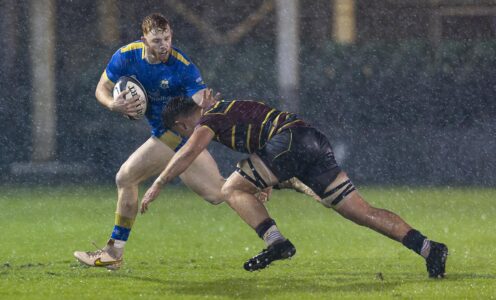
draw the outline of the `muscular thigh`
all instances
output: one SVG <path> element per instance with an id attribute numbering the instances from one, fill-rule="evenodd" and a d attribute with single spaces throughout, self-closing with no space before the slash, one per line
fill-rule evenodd
<path id="1" fill-rule="evenodd" d="M 241 177 L 245 181 L 249 183 L 254 187 L 260 190 L 277 184 L 279 180 L 273 172 L 265 163 L 258 154 L 254 153 L 249 156 L 249 157 L 238 162 L 236 172 L 232 174 L 239 175 L 234 177 L 234 178 Z M 237 181 L 241 180 L 238 178 Z"/>
<path id="2" fill-rule="evenodd" d="M 118 184 L 123 186 L 131 184 L 138 184 L 154 175 L 159 174 L 167 165 L 175 153 L 172 149 L 163 142 L 155 137 L 151 137 L 130 156 L 122 166 L 117 176 L 117 180 Z M 218 203 L 222 202 L 220 190 L 225 180 L 221 175 L 215 161 L 206 149 L 195 159 L 192 164 L 180 177 L 185 184 L 188 187 L 208 201 L 214 203 Z"/>
<path id="3" fill-rule="evenodd" d="M 118 174 L 118 181 L 132 183 L 138 183 L 158 173 L 165 168 L 167 162 L 171 159 L 174 154 L 173 150 L 171 149 L 158 139 L 155 137 L 150 137 L 147 141 L 138 148 L 126 161 L 122 166 Z"/>
<path id="4" fill-rule="evenodd" d="M 221 174 L 215 161 L 208 151 L 204 150 L 194 161 L 180 177 L 185 184 L 192 190 L 210 202 L 216 204 L 222 202 L 221 189 L 225 181 Z"/>

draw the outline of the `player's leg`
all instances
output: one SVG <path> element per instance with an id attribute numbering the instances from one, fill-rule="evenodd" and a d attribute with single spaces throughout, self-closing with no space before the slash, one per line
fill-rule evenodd
<path id="1" fill-rule="evenodd" d="M 448 251 L 446 245 L 428 240 L 426 236 L 422 235 L 419 231 L 414 229 L 408 224 L 398 215 L 388 210 L 374 207 L 368 204 L 356 190 L 346 174 L 344 172 L 340 172 L 335 179 L 329 179 L 333 181 L 322 193 L 318 193 L 321 198 L 321 203 L 327 207 L 331 207 L 344 217 L 359 225 L 368 227 L 390 238 L 402 243 L 408 248 L 414 251 L 426 259 L 428 272 L 430 277 L 443 277 L 445 272 L 445 265 Z M 310 179 L 309 185 L 314 184 Z"/>
<path id="2" fill-rule="evenodd" d="M 244 268 L 248 271 L 252 271 L 262 269 L 269 265 L 273 261 L 291 257 L 295 254 L 296 250 L 292 243 L 282 235 L 263 204 L 255 195 L 263 189 L 272 186 L 279 181 L 276 177 L 264 164 L 256 154 L 252 154 L 249 158 L 241 161 L 238 165 L 237 171 L 231 174 L 222 188 L 222 192 L 226 201 L 251 228 L 255 230 L 259 237 L 264 240 L 267 246 L 262 252 L 250 259 L 244 264 Z"/>
<path id="3" fill-rule="evenodd" d="M 225 181 L 221 174 L 215 161 L 211 155 L 207 150 L 204 150 L 194 161 L 188 168 L 188 169 L 179 176 L 186 186 L 199 195 L 208 202 L 215 205 L 223 202 L 224 200 L 221 189 Z"/>
<path id="4" fill-rule="evenodd" d="M 151 137 L 131 155 L 121 167 L 116 176 L 116 181 L 118 197 L 114 228 L 106 247 L 101 250 L 86 252 L 77 250 L 74 254 L 79 261 L 91 266 L 104 266 L 110 269 L 117 269 L 121 263 L 124 246 L 128 238 L 138 211 L 138 188 L 140 183 L 163 170 L 167 163 L 175 153 L 170 147 L 175 147 L 176 140 L 159 139 L 155 137 Z M 192 189 L 211 203 L 218 203 L 222 202 L 220 190 L 224 181 L 219 172 L 215 162 L 207 152 L 201 154 L 189 169 L 181 176 Z M 170 132 L 166 132 L 163 136 L 172 138 Z M 200 176 L 205 176 L 202 181 Z"/>
<path id="5" fill-rule="evenodd" d="M 132 155 L 124 164 L 119 171 L 116 178 L 118 193 L 118 199 L 116 217 L 116 224 L 111 239 L 115 240 L 114 246 L 122 248 L 123 244 L 127 239 L 133 223 L 138 211 L 138 187 L 141 182 L 162 171 L 173 156 L 175 152 L 171 148 L 162 141 L 154 137 L 152 137 Z M 199 195 L 209 202 L 216 204 L 222 202 L 221 193 L 221 188 L 224 181 L 219 171 L 215 162 L 208 152 L 204 150 L 188 169 L 180 176 L 184 183 Z M 117 251 L 118 256 L 122 256 L 122 251 Z"/>
<path id="6" fill-rule="evenodd" d="M 229 177 L 222 188 L 222 192 L 229 206 L 238 213 L 238 214 L 248 225 L 254 229 L 256 229 L 258 225 L 270 217 L 264 205 L 254 195 L 260 190 L 249 181 L 237 172 L 233 172 Z"/>
<path id="7" fill-rule="evenodd" d="M 168 146 L 155 137 L 151 137 L 132 154 L 121 167 L 116 176 L 117 192 L 118 196 L 114 228 L 106 247 L 101 250 L 92 252 L 76 251 L 73 255 L 80 261 L 91 266 L 104 266 L 110 269 L 117 269 L 120 265 L 122 258 L 124 246 L 128 238 L 138 211 L 138 187 L 140 183 L 163 169 L 174 153 Z"/>
<path id="8" fill-rule="evenodd" d="M 339 213 L 350 220 L 360 225 L 368 227 L 391 238 L 403 243 L 405 246 L 426 258 L 428 270 L 431 277 L 443 277 L 447 253 L 447 247 L 442 244 L 429 241 L 426 237 L 406 223 L 403 219 L 388 210 L 372 207 L 361 197 L 345 173 L 340 170 L 334 158 L 333 152 L 328 140 L 324 135 L 315 129 L 292 129 L 295 143 L 291 151 L 286 153 L 287 159 L 282 156 L 278 164 L 272 164 L 277 175 L 286 167 L 280 163 L 286 161 L 286 165 L 299 166 L 292 172 L 319 196 L 322 204 L 328 207 L 332 207 Z"/>
<path id="9" fill-rule="evenodd" d="M 373 207 L 366 202 L 356 190 L 352 190 L 346 197 L 346 201 L 341 201 L 338 205 L 331 205 L 336 211 L 344 217 L 362 226 L 366 226 L 395 240 L 400 242 L 407 233 L 413 228 L 397 215 L 387 210 Z M 349 179 L 344 172 L 341 172 L 328 189 L 332 190 Z M 326 200 L 330 203 L 330 198 Z"/>

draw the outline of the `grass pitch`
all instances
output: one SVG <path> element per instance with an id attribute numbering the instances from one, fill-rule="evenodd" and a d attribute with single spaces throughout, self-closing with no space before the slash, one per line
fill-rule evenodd
<path id="1" fill-rule="evenodd" d="M 365 188 L 360 191 L 371 204 L 394 211 L 430 238 L 447 243 L 450 249 L 446 280 L 428 280 L 423 260 L 403 246 L 368 229 L 357 226 L 303 195 L 292 192 L 275 192 L 267 207 L 283 232 L 297 247 L 297 255 L 289 261 L 276 262 L 264 271 L 249 273 L 242 269 L 243 262 L 263 248 L 263 243 L 249 227 L 243 223 L 227 205 L 211 206 L 186 189 L 175 187 L 166 190 L 145 215 L 138 217 L 126 247 L 124 268 L 116 272 L 80 266 L 71 255 L 74 250 L 93 250 L 92 240 L 102 247 L 112 230 L 116 196 L 113 187 L 20 188 L 2 187 L 0 193 L 0 299 L 194 299 L 203 298 L 226 299 L 382 299 L 386 298 L 431 299 L 494 299 L 496 294 L 496 189 L 453 189 Z"/>

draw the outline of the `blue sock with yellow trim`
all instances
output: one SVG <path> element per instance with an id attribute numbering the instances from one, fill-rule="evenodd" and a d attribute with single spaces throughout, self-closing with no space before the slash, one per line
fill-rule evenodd
<path id="1" fill-rule="evenodd" d="M 132 226 L 134 222 L 134 219 L 130 218 L 124 217 L 116 213 L 115 218 L 115 223 L 114 228 L 111 235 L 111 239 L 114 240 L 114 247 L 119 248 L 123 248 L 125 244 L 128 239 Z"/>

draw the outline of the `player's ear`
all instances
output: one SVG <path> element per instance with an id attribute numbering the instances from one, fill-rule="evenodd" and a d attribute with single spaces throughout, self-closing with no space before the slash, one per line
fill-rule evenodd
<path id="1" fill-rule="evenodd" d="M 145 37 L 143 36 L 141 36 L 141 41 L 147 46 L 149 46 Z"/>
<path id="2" fill-rule="evenodd" d="M 182 131 L 187 130 L 187 126 L 186 126 L 185 122 L 179 121 L 181 120 L 176 120 L 173 127 L 177 129 L 178 131 Z"/>

